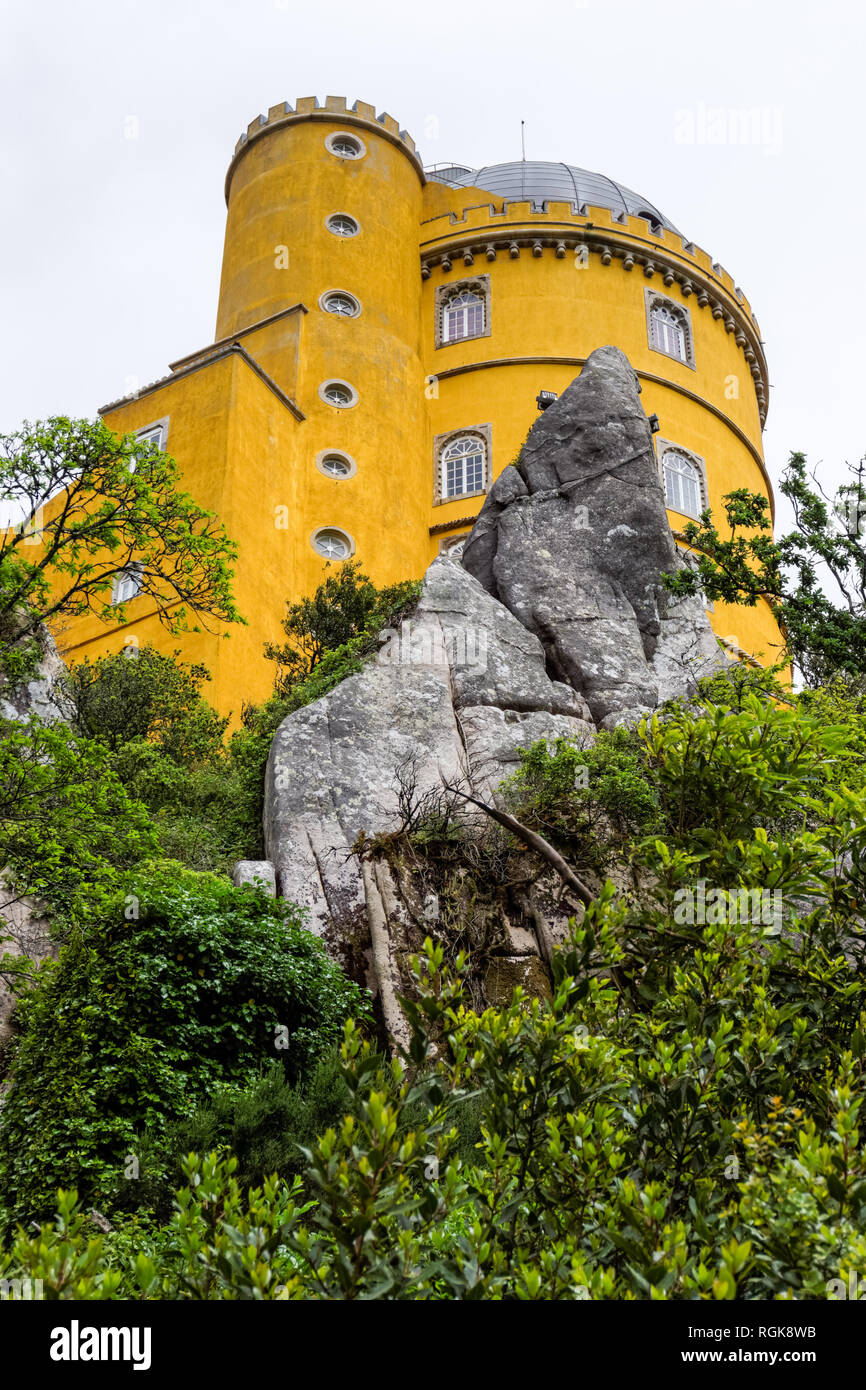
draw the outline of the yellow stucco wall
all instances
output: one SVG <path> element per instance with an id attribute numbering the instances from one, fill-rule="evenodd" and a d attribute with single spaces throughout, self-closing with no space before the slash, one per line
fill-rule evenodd
<path id="1" fill-rule="evenodd" d="M 484 497 L 436 502 L 434 442 L 442 433 L 489 425 L 492 477 L 513 461 L 536 415 L 538 390 L 563 391 L 595 348 L 613 342 L 624 350 L 641 377 L 645 410 L 660 416 L 658 437 L 704 459 L 709 503 L 718 518 L 723 494 L 741 486 L 772 495 L 762 464 L 761 425 L 768 388 L 758 324 L 729 274 L 671 230 L 655 231 L 645 219 L 550 202 L 543 211 L 484 193 L 425 181 L 410 137 L 371 107 L 330 97 L 323 108 L 304 98 L 294 110 L 276 106 L 240 140 L 227 177 L 228 215 L 215 344 L 172 365 L 173 375 L 103 413 L 117 431 L 136 430 L 168 417 L 167 449 L 178 459 L 187 491 L 222 518 L 240 550 L 235 598 L 249 625 L 218 635 L 166 636 L 142 599 L 131 602 L 124 631 L 81 619 L 60 635 L 72 659 L 120 648 L 130 635 L 209 666 L 214 678 L 207 695 L 224 713 L 268 695 L 274 673 L 262 656 L 262 643 L 277 638 L 286 602 L 313 591 L 326 567 L 310 542 L 317 527 L 335 527 L 350 535 L 362 566 L 379 583 L 420 576 L 445 540 L 466 530 Z M 436 289 L 482 275 L 489 276 L 491 331 L 483 337 L 435 347 Z M 693 333 L 694 369 L 650 348 L 647 334 L 646 289 L 659 292 L 688 311 Z M 774 660 L 780 636 L 767 606 L 745 609 L 717 605 L 712 626 L 745 652 Z M 327 450 L 343 451 L 357 466 L 352 476 L 337 481 L 322 474 L 315 462 Z M 340 318 L 324 311 L 319 299 L 330 290 L 345 290 L 361 304 L 358 317 Z M 325 403 L 319 390 L 330 378 L 350 383 L 358 399 L 348 410 Z M 363 142 L 362 158 L 341 160 L 325 143 L 342 130 Z M 325 224 L 334 211 L 349 214 L 361 227 L 357 237 L 336 237 Z M 675 532 L 685 519 L 671 512 Z"/>

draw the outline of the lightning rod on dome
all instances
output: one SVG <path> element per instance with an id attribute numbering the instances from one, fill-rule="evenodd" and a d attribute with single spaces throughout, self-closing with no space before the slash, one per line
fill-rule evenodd
<path id="1" fill-rule="evenodd" d="M 526 158 L 525 151 L 525 120 L 521 119 L 521 136 L 522 158 L 522 162 L 525 162 Z"/>

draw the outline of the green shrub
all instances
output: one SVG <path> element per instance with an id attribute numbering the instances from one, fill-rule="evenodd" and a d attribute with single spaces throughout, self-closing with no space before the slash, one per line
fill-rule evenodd
<path id="1" fill-rule="evenodd" d="M 164 1165 L 166 1124 L 192 1110 L 219 1082 L 249 1082 L 269 1059 L 280 1062 L 288 1080 L 305 1077 L 320 1054 L 336 1042 L 346 1015 L 366 1015 L 362 993 L 342 975 L 291 905 L 169 862 L 131 876 L 102 920 L 76 933 L 19 1004 L 20 1036 L 13 1049 L 10 1089 L 0 1116 L 0 1191 L 11 1214 L 31 1217 L 51 1210 L 56 1187 L 73 1185 L 95 1203 L 138 1205 L 148 1190 L 127 1178 L 160 1179 Z M 141 1173 L 140 1149 L 152 1157 L 152 1171 Z"/>
<path id="2" fill-rule="evenodd" d="M 806 710 L 774 706 L 754 694 L 746 694 L 737 710 L 707 701 L 697 708 L 675 708 L 643 721 L 640 732 L 648 765 L 660 789 L 666 830 L 674 837 L 687 836 L 700 827 L 709 836 L 723 835 L 730 839 L 750 835 L 756 825 L 785 825 L 802 818 L 803 798 L 826 790 L 828 768 L 844 750 L 848 734 L 843 725 L 829 725 Z"/>
<path id="3" fill-rule="evenodd" d="M 68 686 L 75 709 L 75 721 L 89 738 L 97 738 L 116 755 L 129 743 L 145 740 L 167 755 L 177 766 L 190 767 L 207 761 L 219 754 L 228 718 L 220 718 L 202 697 L 201 687 L 211 677 L 203 666 L 180 662 L 152 647 L 145 646 L 73 665 L 69 673 Z"/>
<path id="4" fill-rule="evenodd" d="M 101 744 L 75 734 L 63 724 L 45 724 L 33 716 L 26 722 L 0 721 L 0 864 L 20 894 L 39 896 L 48 902 L 58 923 L 99 913 L 105 895 L 116 889 L 122 869 L 157 851 L 158 844 L 150 817 L 113 770 L 109 753 Z"/>
<path id="5" fill-rule="evenodd" d="M 49 1297 L 104 1298 L 107 1283 L 133 1297 L 164 1298 L 563 1300 L 827 1298 L 866 1258 L 866 1163 L 857 1128 L 865 1091 L 866 1024 L 862 986 L 839 991 L 851 969 L 841 954 L 843 926 L 804 919 L 798 939 L 771 940 L 749 924 L 675 931 L 657 914 L 652 933 L 641 934 L 609 884 L 555 960 L 555 992 L 549 1004 L 516 995 L 508 1008 L 477 1014 L 461 1005 L 459 982 L 443 970 L 441 949 L 427 945 L 418 1003 L 408 1006 L 413 1029 L 408 1068 L 376 1056 L 348 1023 L 343 1048 L 343 1074 L 350 1097 L 345 1117 L 309 1146 L 302 1180 L 315 1201 L 302 1202 L 303 1185 L 272 1178 L 244 1193 L 235 1177 L 236 1159 L 188 1156 L 173 1218 L 149 1250 L 140 1238 L 126 1254 L 89 1245 L 67 1197 L 61 1200 L 61 1223 L 33 1237 L 20 1229 L 0 1263 L 0 1274 L 45 1279 Z M 453 1114 L 475 1095 L 483 1114 L 479 1161 L 465 1163 Z M 833 1013 L 838 1033 L 821 1025 Z M 73 1291 L 68 1270 L 81 1273 Z"/>
<path id="6" fill-rule="evenodd" d="M 363 571 L 356 560 L 348 560 L 332 572 L 330 564 L 326 565 L 326 578 L 312 596 L 287 605 L 287 614 L 281 625 L 287 641 L 281 644 L 269 643 L 265 645 L 265 656 L 276 663 L 275 695 L 288 696 L 298 684 L 306 681 L 327 654 L 335 652 L 357 639 L 377 634 L 403 608 L 417 598 L 421 586 L 411 580 L 379 589 Z"/>
<path id="7" fill-rule="evenodd" d="M 601 868 L 607 851 L 639 833 L 648 834 L 659 822 L 659 795 L 636 731 L 619 727 L 612 731 L 600 731 L 594 742 L 583 749 L 563 737 L 556 740 L 552 751 L 544 738 L 520 753 L 521 763 L 518 772 L 501 787 L 514 814 L 553 839 L 565 844 L 575 862 Z"/>
<path id="8" fill-rule="evenodd" d="M 239 1183 L 244 1187 L 260 1185 L 270 1173 L 278 1173 L 283 1179 L 299 1175 L 306 1165 L 301 1146 L 313 1145 L 317 1135 L 341 1119 L 352 1099 L 335 1049 L 318 1059 L 303 1079 L 291 1082 L 280 1064 L 273 1065 L 245 1085 L 217 1085 L 190 1117 L 173 1123 L 168 1136 L 174 1157 L 173 1177 L 182 1182 L 182 1159 L 190 1152 L 217 1151 L 237 1158 Z"/>

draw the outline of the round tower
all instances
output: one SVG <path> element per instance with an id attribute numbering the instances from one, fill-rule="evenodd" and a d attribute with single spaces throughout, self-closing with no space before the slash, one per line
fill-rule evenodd
<path id="1" fill-rule="evenodd" d="M 537 413 L 539 392 L 559 393 L 573 380 L 592 351 L 609 343 L 622 348 L 640 377 L 644 410 L 656 419 L 656 449 L 674 535 L 709 506 L 720 529 L 725 526 L 723 495 L 742 487 L 767 496 L 772 511 L 772 489 L 763 459 L 761 435 L 770 390 L 760 329 L 747 301 L 727 271 L 690 241 L 649 200 L 607 177 L 569 165 L 529 161 L 472 169 L 456 165 L 426 171 L 428 215 L 421 232 L 422 332 L 428 381 L 432 381 L 428 451 L 435 482 L 429 554 L 465 533 L 478 506 L 477 497 L 516 456 Z M 783 641 L 767 603 L 752 609 L 717 604 L 710 621 L 735 655 L 762 653 L 764 662 L 777 659 Z M 471 474 L 458 455 L 460 450 L 477 461 Z"/>
<path id="2" fill-rule="evenodd" d="M 424 559 L 418 540 L 427 533 L 429 500 L 425 487 L 425 399 L 420 347 L 418 239 L 424 177 L 413 141 L 391 116 L 359 101 L 349 108 L 343 97 L 328 97 L 322 106 L 314 97 L 277 105 L 253 122 L 239 141 L 226 178 L 227 221 L 216 334 L 217 341 L 239 335 L 263 368 L 296 400 L 305 417 L 292 467 L 294 474 L 292 588 L 303 593 L 320 581 L 323 561 L 357 553 L 367 572 L 380 581 L 418 574 Z M 291 308 L 296 308 L 297 327 L 290 332 Z M 245 331 L 257 324 L 265 326 L 250 337 Z"/>

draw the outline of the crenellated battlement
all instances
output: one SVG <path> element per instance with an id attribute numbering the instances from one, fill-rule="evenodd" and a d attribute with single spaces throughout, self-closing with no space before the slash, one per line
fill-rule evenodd
<path id="1" fill-rule="evenodd" d="M 439 214 L 422 222 L 420 249 L 422 279 L 428 280 L 437 266 L 447 275 L 456 260 L 472 267 L 477 257 L 493 262 L 500 255 L 519 258 L 526 249 L 536 259 L 551 251 L 561 261 L 580 252 L 597 255 L 603 267 L 618 263 L 623 270 L 640 273 L 649 281 L 659 280 L 666 289 L 676 284 L 685 299 L 693 298 L 698 309 L 712 314 L 735 339 L 753 379 L 761 422 L 765 422 L 769 399 L 769 376 L 759 325 L 744 294 L 727 271 L 707 253 L 670 228 L 662 228 L 643 217 L 596 206 L 555 201 L 497 200 Z"/>
<path id="2" fill-rule="evenodd" d="M 372 131 L 404 149 L 423 181 L 423 167 L 413 139 L 405 129 L 401 129 L 398 121 L 387 112 L 377 113 L 374 105 L 357 100 L 349 107 L 346 97 L 328 95 L 322 105 L 315 96 L 298 98 L 293 105 L 285 101 L 269 108 L 267 115 L 259 114 L 239 137 L 226 177 L 225 191 L 227 202 L 231 178 L 238 161 L 252 142 L 275 129 L 301 121 L 338 119 L 349 128 L 356 127 Z"/>
<path id="3" fill-rule="evenodd" d="M 608 227 L 621 229 L 650 248 L 657 248 L 688 260 L 705 275 L 713 278 L 743 308 L 757 328 L 757 323 L 746 298 L 729 273 L 705 251 L 672 229 L 659 227 L 648 218 L 616 212 L 606 207 L 549 200 L 542 202 L 527 200 L 494 200 L 437 215 L 422 222 L 422 253 L 437 247 L 442 240 L 453 238 L 455 228 L 461 229 L 458 235 L 478 231 L 495 231 L 507 224 L 536 224 L 553 232 L 554 224 L 567 224 L 577 229 L 594 230 Z"/>

